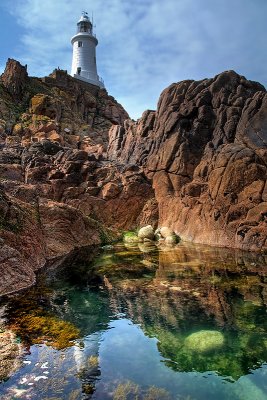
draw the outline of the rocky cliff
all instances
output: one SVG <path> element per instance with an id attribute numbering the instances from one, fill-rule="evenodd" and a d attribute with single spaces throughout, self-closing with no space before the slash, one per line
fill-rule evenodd
<path id="1" fill-rule="evenodd" d="M 185 81 L 171 85 L 160 95 L 157 111 L 146 111 L 138 122 L 131 121 L 121 105 L 104 90 L 72 78 L 65 71 L 56 70 L 48 77 L 39 79 L 28 76 L 27 69 L 14 60 L 9 60 L 0 81 L 0 252 L 1 294 L 25 287 L 34 282 L 36 269 L 48 264 L 59 264 L 78 249 L 95 244 L 104 243 L 117 236 L 124 230 L 136 228 L 143 225 L 168 226 L 184 239 L 202 243 L 252 250 L 266 250 L 267 187 L 266 182 L 267 111 L 266 106 L 267 97 L 264 87 L 230 71 L 202 81 Z"/>
<path id="2" fill-rule="evenodd" d="M 84 83 L 69 76 L 66 71 L 57 69 L 48 77 L 40 78 L 30 78 L 27 73 L 27 69 L 15 60 L 9 59 L 5 70 L 0 79 L 0 132 L 11 134 L 5 143 L 12 144 L 19 144 L 26 148 L 33 142 L 39 142 L 45 138 L 64 146 L 89 150 L 100 156 L 106 149 L 108 138 L 108 131 L 112 124 L 122 124 L 129 116 L 120 104 L 104 90 L 92 85 Z"/>
<path id="3" fill-rule="evenodd" d="M 138 122 L 125 121 L 124 126 L 114 126 L 110 131 L 109 158 L 121 163 L 138 165 L 143 168 L 146 177 L 151 180 L 159 210 L 159 226 L 170 226 L 178 235 L 187 240 L 201 243 L 252 250 L 267 249 L 267 191 L 266 176 L 267 154 L 267 96 L 264 87 L 257 83 L 249 81 L 232 71 L 227 71 L 213 78 L 200 81 L 185 81 L 171 85 L 161 94 L 156 111 L 146 111 Z"/>
<path id="4" fill-rule="evenodd" d="M 35 271 L 46 265 L 58 265 L 78 250 L 88 246 L 107 242 L 118 235 L 121 230 L 153 221 L 155 226 L 157 221 L 157 207 L 155 203 L 153 190 L 149 181 L 138 166 L 118 166 L 114 163 L 110 163 L 105 156 L 109 137 L 108 133 L 110 128 L 124 122 L 129 117 L 121 105 L 105 91 L 91 85 L 75 80 L 64 71 L 56 70 L 49 76 L 41 79 L 28 77 L 26 68 L 14 60 L 9 60 L 0 82 L 0 236 L 1 240 L 0 255 L 0 271 L 2 278 L 0 285 L 0 295 L 31 285 L 35 280 Z"/>

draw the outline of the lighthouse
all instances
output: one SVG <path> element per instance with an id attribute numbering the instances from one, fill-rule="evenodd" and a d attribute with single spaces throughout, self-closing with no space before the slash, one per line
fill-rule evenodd
<path id="1" fill-rule="evenodd" d="M 104 89 L 104 84 L 102 79 L 98 76 L 97 72 L 96 57 L 96 48 L 98 41 L 93 31 L 93 27 L 92 23 L 89 18 L 87 12 L 83 12 L 82 15 L 77 24 L 77 31 L 76 35 L 72 37 L 71 42 L 73 49 L 72 65 L 71 74 L 74 78 L 84 81 Z"/>

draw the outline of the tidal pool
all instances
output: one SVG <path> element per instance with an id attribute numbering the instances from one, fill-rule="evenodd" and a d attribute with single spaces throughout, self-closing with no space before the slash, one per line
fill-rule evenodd
<path id="1" fill-rule="evenodd" d="M 173 248 L 160 248 L 146 245 L 128 246 L 120 244 L 101 250 L 93 263 L 74 265 L 56 272 L 48 272 L 39 277 L 37 285 L 29 290 L 1 302 L 0 309 L 2 324 L 0 331 L 0 399 L 65 399 L 168 400 L 267 400 L 267 322 L 266 315 L 267 293 L 267 256 L 182 243 Z M 23 355 L 20 362 L 14 359 L 14 368 L 8 371 L 1 367 L 1 362 L 12 364 L 14 354 L 8 352 L 1 342 L 3 335 L 11 333 L 11 339 L 22 349 Z"/>

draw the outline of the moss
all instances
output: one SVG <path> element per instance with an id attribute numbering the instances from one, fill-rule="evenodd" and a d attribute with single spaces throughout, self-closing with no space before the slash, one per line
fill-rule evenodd
<path id="1" fill-rule="evenodd" d="M 126 231 L 125 233 L 124 231 L 122 237 L 124 242 L 129 243 L 138 243 L 140 241 L 136 232 L 134 231 Z"/>

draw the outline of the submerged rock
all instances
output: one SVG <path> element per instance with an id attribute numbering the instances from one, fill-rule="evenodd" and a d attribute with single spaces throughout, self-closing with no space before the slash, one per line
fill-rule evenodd
<path id="1" fill-rule="evenodd" d="M 201 330 L 190 335 L 185 339 L 185 346 L 189 349 L 196 352 L 200 353 L 204 353 L 207 352 L 221 348 L 224 344 L 224 337 L 222 333 L 218 331 Z"/>

